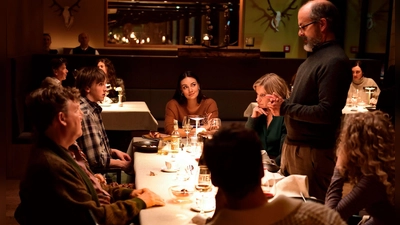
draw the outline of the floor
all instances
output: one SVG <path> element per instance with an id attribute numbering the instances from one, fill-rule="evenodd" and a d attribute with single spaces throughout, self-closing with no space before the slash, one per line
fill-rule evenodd
<path id="1" fill-rule="evenodd" d="M 6 224 L 4 225 L 18 225 L 17 221 L 13 217 L 15 209 L 16 209 L 20 201 L 19 196 L 19 180 L 6 180 Z M 351 190 L 351 186 L 349 184 L 345 184 L 343 191 L 343 195 L 346 195 Z M 121 179 L 124 180 L 124 177 Z"/>

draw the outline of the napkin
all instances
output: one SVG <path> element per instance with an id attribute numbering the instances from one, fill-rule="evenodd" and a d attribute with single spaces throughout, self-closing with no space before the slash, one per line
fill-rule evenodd
<path id="1" fill-rule="evenodd" d="M 305 197 L 309 197 L 308 186 L 308 177 L 305 175 L 292 175 L 285 177 L 275 184 L 277 186 L 272 188 L 276 191 L 275 195 L 284 195 L 290 197 L 299 197 L 301 196 L 300 191 L 304 196 Z"/>

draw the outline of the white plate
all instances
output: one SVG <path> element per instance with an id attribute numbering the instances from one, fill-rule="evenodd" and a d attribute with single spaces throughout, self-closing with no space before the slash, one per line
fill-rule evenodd
<path id="1" fill-rule="evenodd" d="M 169 169 L 165 167 L 162 167 L 161 170 L 162 172 L 166 172 L 173 173 L 178 171 L 179 170 L 175 168 L 171 168 Z"/>
<path id="2" fill-rule="evenodd" d="M 102 107 L 110 107 L 112 105 L 110 104 L 98 104 Z"/>
<path id="3" fill-rule="evenodd" d="M 195 204 L 193 204 L 190 209 L 193 211 L 198 212 L 199 212 L 201 211 L 199 207 Z M 204 208 L 203 211 L 207 213 L 207 212 L 211 212 L 215 210 L 215 207 L 212 207 L 208 208 Z"/>

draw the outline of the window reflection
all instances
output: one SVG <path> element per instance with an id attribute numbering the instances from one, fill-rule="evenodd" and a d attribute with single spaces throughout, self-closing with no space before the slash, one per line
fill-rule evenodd
<path id="1" fill-rule="evenodd" d="M 211 36 L 211 45 L 219 45 L 228 44 L 237 46 L 239 34 L 239 14 L 240 0 L 227 1 L 223 0 L 193 1 L 188 0 L 166 1 L 134 1 L 130 2 L 126 1 L 108 0 L 107 13 L 108 29 L 106 30 L 107 34 L 107 44 L 124 46 L 159 45 L 185 45 L 185 36 L 194 36 L 194 45 L 200 45 L 204 34 Z"/>

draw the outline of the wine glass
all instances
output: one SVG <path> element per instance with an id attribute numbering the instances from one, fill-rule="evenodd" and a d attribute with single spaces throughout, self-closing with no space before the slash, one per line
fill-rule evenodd
<path id="1" fill-rule="evenodd" d="M 207 166 L 201 165 L 203 166 L 199 166 L 199 174 L 197 182 L 195 186 L 196 189 L 201 193 L 201 197 L 199 205 L 200 210 L 200 214 L 203 215 L 204 213 L 204 192 L 208 192 L 212 190 L 211 175 L 211 173 Z"/>
<path id="2" fill-rule="evenodd" d="M 189 146 L 189 138 L 188 136 L 192 128 L 192 124 L 191 126 L 190 121 L 191 123 L 190 118 L 189 116 L 184 116 L 182 123 L 182 128 L 184 129 L 186 136 L 186 146 Z"/>
<path id="3" fill-rule="evenodd" d="M 214 131 L 218 130 L 221 126 L 221 119 L 219 118 L 211 118 L 208 123 L 209 125 L 209 129 L 210 131 Z"/>
<path id="4" fill-rule="evenodd" d="M 359 96 L 359 91 L 357 88 L 354 92 L 353 90 L 351 101 L 352 102 L 353 108 L 351 111 L 357 111 L 358 100 Z"/>

